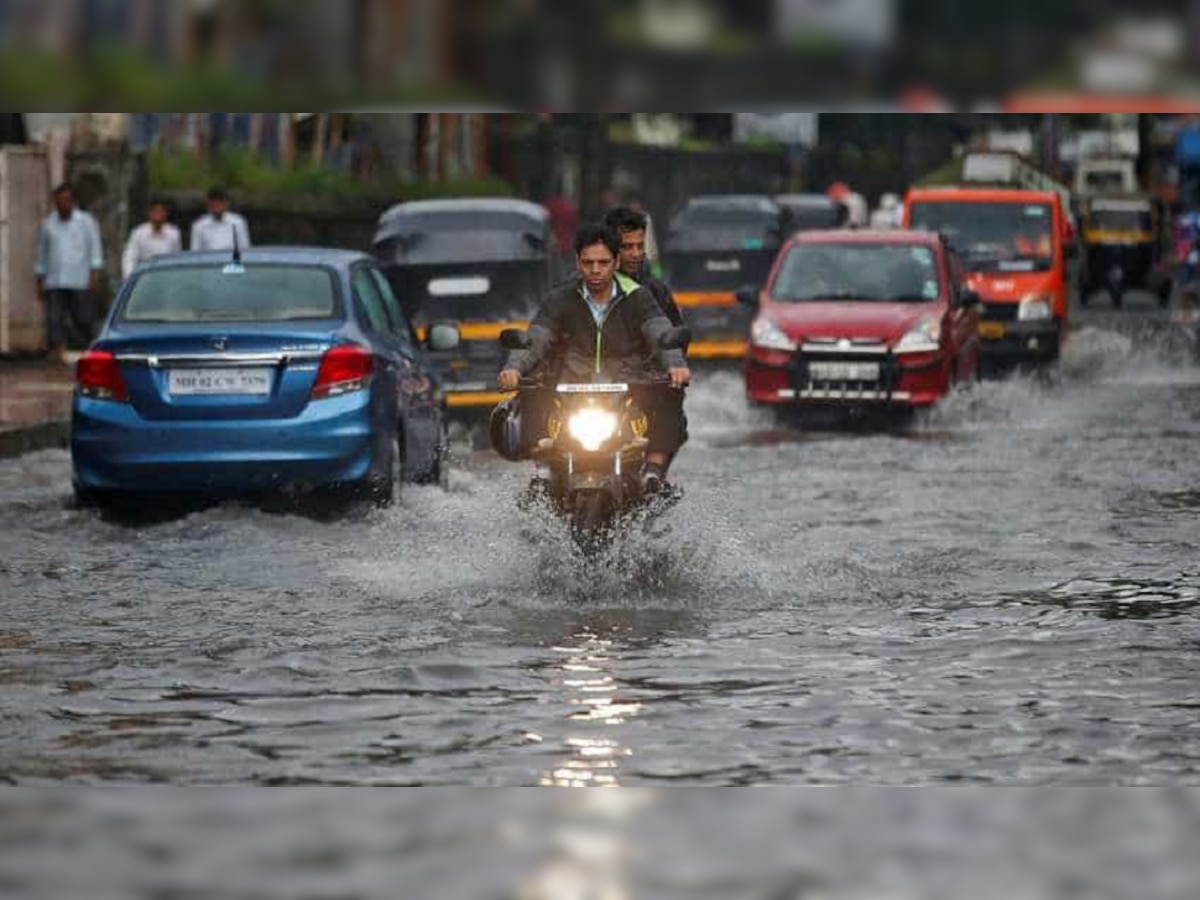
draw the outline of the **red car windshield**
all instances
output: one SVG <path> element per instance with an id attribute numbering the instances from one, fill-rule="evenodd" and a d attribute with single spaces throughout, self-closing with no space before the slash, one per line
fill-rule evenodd
<path id="1" fill-rule="evenodd" d="M 924 245 L 885 243 L 804 243 L 795 245 L 787 251 L 771 289 L 771 299 L 781 302 L 857 301 L 870 302 L 931 302 L 940 298 L 941 289 L 934 249 Z"/>

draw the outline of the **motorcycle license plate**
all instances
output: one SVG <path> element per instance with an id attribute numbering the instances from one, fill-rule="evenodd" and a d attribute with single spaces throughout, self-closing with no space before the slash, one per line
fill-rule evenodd
<path id="1" fill-rule="evenodd" d="M 877 381 L 880 376 L 880 365 L 876 363 L 830 362 L 817 362 L 810 364 L 809 368 L 811 379 L 819 381 Z"/>
<path id="2" fill-rule="evenodd" d="M 991 340 L 998 340 L 1003 339 L 1006 335 L 1006 328 L 1003 322 L 981 322 L 979 325 L 979 336 L 984 339 Z"/>

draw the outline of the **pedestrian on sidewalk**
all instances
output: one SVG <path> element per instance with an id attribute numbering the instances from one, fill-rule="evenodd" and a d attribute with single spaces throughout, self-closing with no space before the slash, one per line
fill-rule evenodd
<path id="1" fill-rule="evenodd" d="M 54 211 L 42 224 L 36 268 L 38 296 L 45 305 L 49 359 L 63 363 L 67 362 L 65 334 L 66 317 L 70 317 L 85 346 L 92 342 L 103 273 L 103 250 L 98 224 L 93 216 L 77 207 L 73 191 L 69 184 L 63 183 L 53 190 Z"/>
<path id="2" fill-rule="evenodd" d="M 192 226 L 189 246 L 192 251 L 217 250 L 231 250 L 236 246 L 243 251 L 251 246 L 250 235 L 246 218 L 229 210 L 229 200 L 226 191 L 219 187 L 213 187 L 207 194 L 208 213 L 194 222 Z"/>
<path id="3" fill-rule="evenodd" d="M 160 199 L 153 199 L 148 208 L 148 221 L 134 228 L 127 242 L 122 260 L 122 277 L 127 279 L 141 263 L 160 255 L 182 251 L 182 242 L 180 230 L 174 225 L 169 223 L 170 211 L 166 202 Z"/>

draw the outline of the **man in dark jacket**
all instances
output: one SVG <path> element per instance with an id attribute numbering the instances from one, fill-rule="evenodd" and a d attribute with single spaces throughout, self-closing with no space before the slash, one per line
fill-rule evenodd
<path id="1" fill-rule="evenodd" d="M 623 382 L 636 384 L 659 378 L 664 371 L 677 391 L 655 391 L 648 399 L 646 411 L 650 421 L 643 486 L 649 493 L 661 489 L 669 463 L 682 444 L 682 390 L 690 381 L 691 376 L 682 351 L 662 349 L 658 341 L 672 326 L 653 296 L 644 288 L 616 271 L 620 242 L 608 229 L 598 226 L 582 227 L 575 240 L 579 276 L 548 293 L 528 330 L 530 349 L 512 352 L 498 379 L 501 390 L 515 390 L 522 378 L 557 353 L 560 383 Z M 658 369 L 648 361 L 654 357 Z"/>
<path id="2" fill-rule="evenodd" d="M 647 260 L 647 239 L 649 222 L 645 214 L 629 207 L 614 207 L 605 217 L 605 226 L 617 236 L 620 243 L 618 255 L 618 271 L 651 292 L 664 314 L 674 326 L 681 327 L 685 325 L 684 317 L 668 285 L 651 273 Z M 680 407 L 681 446 L 688 438 L 687 416 Z M 688 350 L 684 347 L 684 356 Z"/>
<path id="3" fill-rule="evenodd" d="M 673 326 L 684 326 L 683 316 L 669 287 L 650 273 L 646 255 L 648 221 L 645 214 L 627 207 L 616 207 L 606 214 L 604 225 L 617 236 L 620 242 L 618 261 L 619 271 L 650 291 Z"/>

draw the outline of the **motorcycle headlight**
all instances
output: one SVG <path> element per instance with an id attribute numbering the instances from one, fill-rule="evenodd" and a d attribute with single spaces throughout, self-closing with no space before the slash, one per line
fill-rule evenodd
<path id="1" fill-rule="evenodd" d="M 766 318 L 759 318 L 754 321 L 751 330 L 751 341 L 754 346 L 764 349 L 791 352 L 796 349 L 796 344 L 778 325 Z"/>
<path id="2" fill-rule="evenodd" d="M 1040 295 L 1025 297 L 1019 304 L 1018 313 L 1018 320 L 1025 321 L 1046 320 L 1052 318 L 1052 298 Z"/>
<path id="3" fill-rule="evenodd" d="M 586 451 L 593 452 L 599 450 L 605 443 L 616 435 L 618 427 L 618 417 L 608 410 L 587 408 L 573 413 L 568 422 L 568 432 Z"/>
<path id="4" fill-rule="evenodd" d="M 894 349 L 897 354 L 922 353 L 937 352 L 940 348 L 942 329 L 940 319 L 928 317 L 904 335 L 896 345 Z"/>

